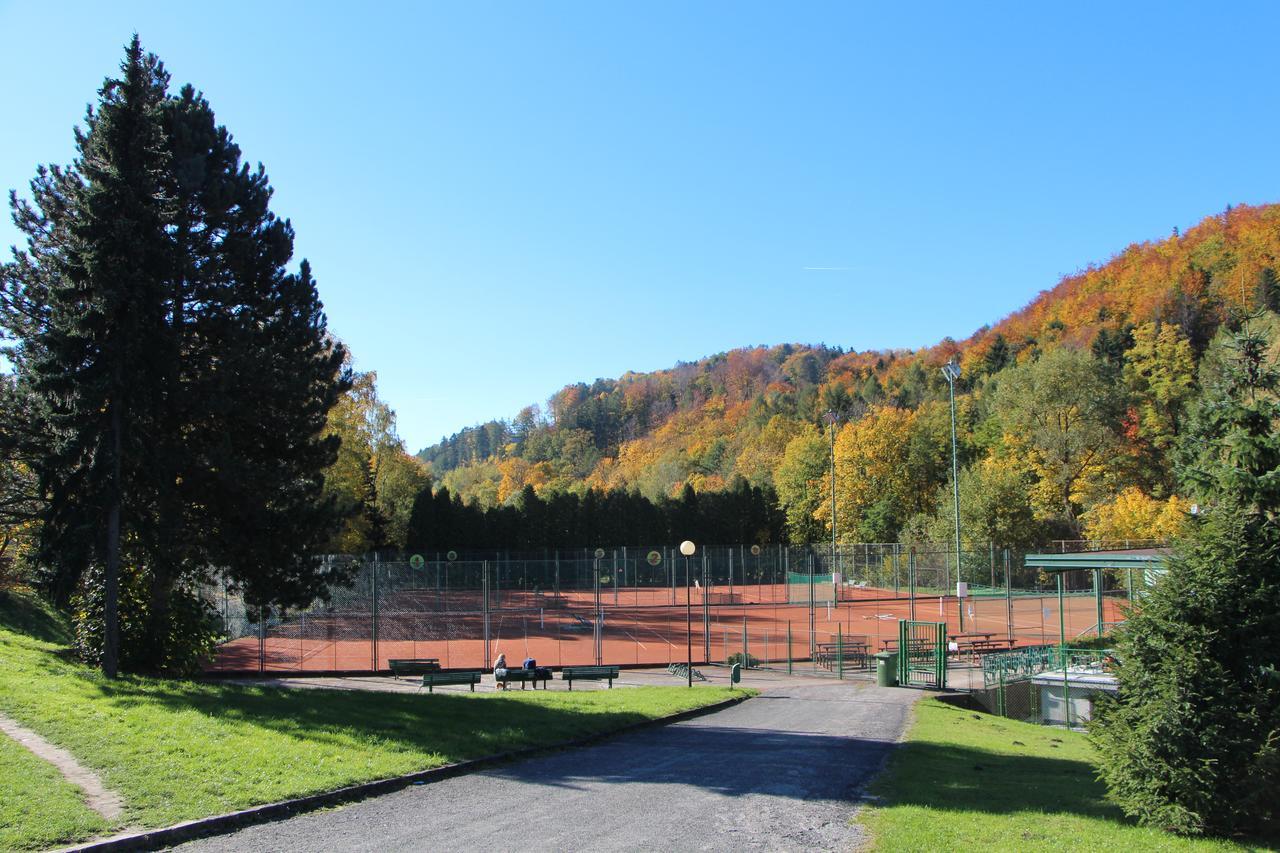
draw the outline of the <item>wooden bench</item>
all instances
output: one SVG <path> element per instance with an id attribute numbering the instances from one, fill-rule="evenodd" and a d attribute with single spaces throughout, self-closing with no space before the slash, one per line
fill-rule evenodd
<path id="1" fill-rule="evenodd" d="M 431 672 L 435 672 L 441 669 L 439 659 L 433 658 L 423 659 L 389 659 L 389 666 L 394 677 L 398 678 L 402 675 L 421 675 Z"/>
<path id="2" fill-rule="evenodd" d="M 428 687 L 429 693 L 433 693 L 434 686 L 457 685 L 466 684 L 470 685 L 471 692 L 475 692 L 475 685 L 481 682 L 482 671 L 461 671 L 449 672 L 433 671 L 425 673 L 422 677 L 422 686 Z"/>
<path id="3" fill-rule="evenodd" d="M 614 679 L 619 677 L 619 666 L 577 666 L 575 667 L 562 667 L 561 678 L 569 683 L 569 690 L 572 690 L 572 681 L 577 680 L 608 680 L 610 690 Z"/>
<path id="4" fill-rule="evenodd" d="M 495 684 L 502 684 L 504 688 L 511 682 L 520 682 L 522 691 L 528 682 L 532 682 L 536 691 L 538 681 L 543 681 L 543 689 L 548 689 L 548 682 L 551 676 L 551 671 L 547 668 L 539 667 L 532 670 L 523 668 L 506 670 L 506 676 L 500 679 L 495 675 Z"/>

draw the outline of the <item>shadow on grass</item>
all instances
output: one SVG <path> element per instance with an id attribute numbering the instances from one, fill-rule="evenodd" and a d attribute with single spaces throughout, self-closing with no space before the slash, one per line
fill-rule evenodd
<path id="1" fill-rule="evenodd" d="M 173 690 L 160 690 L 150 684 L 97 683 L 106 701 L 119 706 L 158 705 L 175 712 L 193 711 L 315 743 L 332 743 L 348 749 L 373 740 L 380 747 L 440 755 L 445 762 L 475 758 L 524 747 L 550 745 L 606 732 L 651 719 L 644 713 L 546 705 L 514 699 L 444 694 L 426 695 L 224 687 L 171 683 Z M 694 724 L 645 729 L 585 747 L 489 769 L 485 773 L 535 785 L 572 789 L 602 784 L 653 783 L 689 785 L 726 795 L 764 794 L 796 799 L 856 802 L 860 788 L 881 764 L 891 743 L 818 733 L 712 725 L 710 716 Z"/>
<path id="2" fill-rule="evenodd" d="M 71 634 L 64 620 L 33 593 L 10 590 L 0 590 L 0 628 L 28 636 L 44 642 L 61 645 L 69 645 L 72 640 Z"/>
<path id="3" fill-rule="evenodd" d="M 447 694 L 405 694 L 364 691 L 325 691 L 123 679 L 117 682 L 96 681 L 95 687 L 108 702 L 121 708 L 151 706 L 175 712 L 191 711 L 251 727 L 269 730 L 300 741 L 331 744 L 348 748 L 373 740 L 380 748 L 437 754 L 446 762 L 470 759 L 519 748 L 557 743 L 609 731 L 648 720 L 647 714 L 626 710 L 609 711 L 591 707 L 549 706 L 514 699 Z"/>

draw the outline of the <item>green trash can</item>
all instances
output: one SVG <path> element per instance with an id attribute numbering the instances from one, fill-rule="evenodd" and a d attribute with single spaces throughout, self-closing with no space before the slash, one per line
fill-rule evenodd
<path id="1" fill-rule="evenodd" d="M 897 652 L 887 651 L 875 654 L 877 662 L 877 685 L 883 687 L 894 687 L 898 685 L 896 669 Z"/>

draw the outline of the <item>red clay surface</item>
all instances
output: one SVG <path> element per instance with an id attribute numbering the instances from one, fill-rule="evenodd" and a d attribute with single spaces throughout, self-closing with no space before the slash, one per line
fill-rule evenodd
<path id="1" fill-rule="evenodd" d="M 665 588 L 600 591 L 601 626 L 597 645 L 594 594 L 591 590 L 551 594 L 503 591 L 493 596 L 501 604 L 488 612 L 489 646 L 485 645 L 485 617 L 479 592 L 401 590 L 380 603 L 376 644 L 371 613 L 307 614 L 270 627 L 265 638 L 243 637 L 222 644 L 211 670 L 290 672 L 387 670 L 390 658 L 437 658 L 443 668 L 487 668 L 500 651 L 515 665 L 532 656 L 542 666 L 589 665 L 598 663 L 663 665 L 686 660 L 686 590 Z M 845 587 L 839 603 L 816 601 L 810 618 L 807 588 L 790 591 L 805 602 L 787 603 L 788 588 L 781 584 L 713 589 L 706 595 L 706 631 L 702 589 L 692 589 L 692 641 L 694 662 L 721 662 L 744 647 L 763 662 L 786 662 L 789 642 L 792 660 L 809 660 L 811 645 L 842 640 L 851 649 L 862 643 L 868 652 L 881 651 L 888 640 L 897 640 L 901 618 L 947 623 L 947 633 L 960 633 L 960 601 L 953 597 L 894 597 L 892 590 Z M 1018 646 L 1060 642 L 1057 595 L 1013 597 L 967 599 L 963 631 L 1011 638 Z M 1097 620 L 1095 597 L 1077 594 L 1065 597 L 1063 619 L 1067 641 L 1094 633 Z M 1104 596 L 1104 623 L 1120 622 L 1127 604 L 1121 592 Z"/>

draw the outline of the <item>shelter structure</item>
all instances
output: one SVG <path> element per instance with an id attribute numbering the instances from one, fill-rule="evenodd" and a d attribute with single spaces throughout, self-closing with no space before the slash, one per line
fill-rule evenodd
<path id="1" fill-rule="evenodd" d="M 1066 593 L 1065 579 L 1070 572 L 1088 573 L 1091 577 L 1097 616 L 1096 628 L 1098 637 L 1105 634 L 1104 597 L 1107 593 L 1106 572 L 1112 572 L 1116 581 L 1112 586 L 1112 593 L 1122 588 L 1131 603 L 1140 595 L 1140 590 L 1155 583 L 1164 572 L 1171 550 L 1165 546 L 1144 548 L 1057 553 L 1039 553 L 1026 555 L 1024 565 L 1055 577 L 1058 599 L 1059 633 L 1061 645 L 1068 645 L 1063 615 L 1063 600 Z"/>

